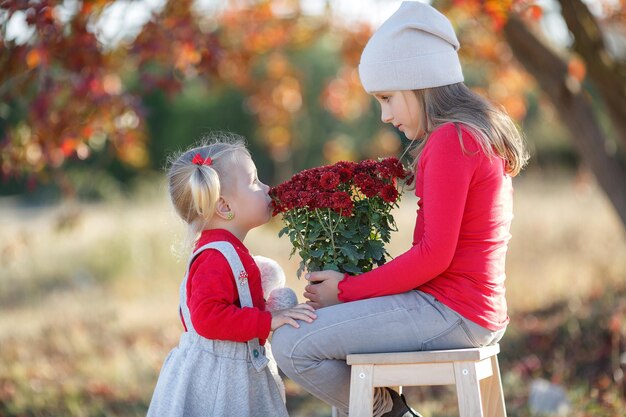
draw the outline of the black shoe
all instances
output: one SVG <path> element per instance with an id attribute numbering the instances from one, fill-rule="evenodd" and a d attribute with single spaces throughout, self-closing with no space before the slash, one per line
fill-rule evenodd
<path id="1" fill-rule="evenodd" d="M 422 417 L 421 415 L 407 405 L 404 395 L 399 394 L 394 390 L 390 388 L 386 388 L 390 394 L 393 404 L 392 410 L 384 414 L 382 417 Z"/>

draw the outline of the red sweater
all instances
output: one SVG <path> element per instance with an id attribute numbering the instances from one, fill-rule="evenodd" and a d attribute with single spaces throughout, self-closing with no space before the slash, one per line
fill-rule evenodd
<path id="1" fill-rule="evenodd" d="M 400 293 L 415 289 L 428 293 L 466 318 L 492 331 L 500 329 L 508 323 L 505 295 L 505 260 L 512 216 L 512 180 L 506 173 L 504 160 L 497 157 L 488 158 L 468 130 L 462 129 L 464 152 L 453 124 L 449 123 L 432 132 L 417 164 L 415 195 L 419 197 L 413 245 L 407 252 L 370 272 L 357 276 L 348 276 L 339 283 L 339 299 L 345 302 Z"/>
<path id="2" fill-rule="evenodd" d="M 257 337 L 263 345 L 271 330 L 271 313 L 265 310 L 265 304 L 261 283 L 260 272 L 248 250 L 235 236 L 226 230 L 217 229 L 203 231 L 196 245 L 196 249 L 208 243 L 216 241 L 226 241 L 232 244 L 236 250 L 248 275 L 248 282 L 253 302 L 254 308 L 248 307 L 241 308 L 237 291 L 235 278 L 226 258 L 216 249 L 206 249 L 192 263 L 187 284 L 187 302 L 191 315 L 191 320 L 197 333 L 206 338 L 239 342 L 246 342 Z"/>

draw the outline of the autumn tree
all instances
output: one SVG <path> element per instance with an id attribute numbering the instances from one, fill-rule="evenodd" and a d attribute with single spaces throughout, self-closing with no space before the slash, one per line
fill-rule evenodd
<path id="1" fill-rule="evenodd" d="M 247 97 L 244 106 L 257 117 L 259 135 L 276 163 L 289 162 L 291 150 L 298 139 L 293 125 L 302 109 L 302 84 L 299 75 L 287 57 L 287 51 L 306 47 L 324 31 L 325 21 L 321 19 L 307 19 L 302 16 L 297 1 L 284 1 L 279 14 L 268 0 L 244 5 L 234 2 L 219 14 L 219 23 L 214 16 L 200 15 L 190 0 L 167 2 L 161 11 L 156 12 L 130 45 L 122 44 L 112 49 L 102 45 L 91 25 L 115 2 L 108 0 L 78 2 L 75 10 L 66 10 L 68 6 L 61 0 L 7 0 L 0 2 L 0 22 L 2 55 L 0 59 L 0 93 L 3 103 L 0 172 L 5 179 L 14 176 L 25 176 L 38 181 L 51 176 L 53 181 L 67 184 L 67 194 L 71 194 L 71 186 L 65 178 L 63 168 L 68 159 L 86 160 L 96 153 L 108 153 L 125 163 L 137 167 L 145 166 L 147 139 L 142 95 L 156 88 L 173 97 L 187 81 L 200 78 L 211 84 L 229 84 L 241 90 Z M 32 33 L 26 42 L 19 43 L 6 37 L 8 24 L 13 18 L 23 18 Z"/>
<path id="2" fill-rule="evenodd" d="M 486 64 L 496 62 L 496 72 L 501 74 L 503 57 L 511 53 L 533 79 L 556 110 L 564 126 L 569 130 L 571 139 L 586 166 L 590 169 L 613 205 L 623 224 L 626 225 L 626 66 L 624 51 L 621 56 L 609 48 L 610 37 L 626 38 L 626 2 L 600 0 L 594 3 L 601 10 L 597 16 L 592 13 L 588 4 L 580 0 L 557 0 L 573 41 L 571 48 L 560 49 L 544 35 L 539 25 L 542 14 L 541 8 L 532 2 L 524 0 L 453 0 L 435 2 L 435 5 L 448 13 L 459 28 L 465 50 L 470 49 L 470 54 L 479 54 Z M 603 126 L 598 111 L 606 115 L 608 127 Z M 519 103 L 523 96 L 505 94 Z M 514 114 L 517 104 L 510 105 L 504 104 Z M 497 92 L 500 79 L 490 85 Z"/>
<path id="3" fill-rule="evenodd" d="M 572 140 L 585 162 L 593 172 L 598 182 L 609 198 L 622 221 L 626 226 L 626 63 L 623 57 L 615 56 L 607 46 L 604 31 L 610 25 L 620 25 L 622 32 L 626 23 L 626 14 L 623 1 L 616 5 L 605 4 L 605 16 L 600 20 L 591 13 L 587 5 L 580 0 L 559 0 L 564 18 L 574 41 L 572 51 L 555 52 L 543 38 L 518 16 L 513 16 L 505 26 L 504 33 L 516 57 L 533 76 L 556 108 L 564 124 L 570 131 Z M 594 111 L 594 102 L 609 116 L 610 128 L 604 129 Z M 585 73 L 589 81 L 584 83 Z"/>
<path id="4" fill-rule="evenodd" d="M 69 157 L 84 160 L 106 148 L 127 164 L 138 166 L 145 164 L 145 131 L 138 98 L 125 90 L 117 68 L 122 64 L 115 53 L 104 53 L 94 34 L 88 30 L 89 21 L 100 14 L 106 5 L 106 1 L 81 2 L 68 21 L 63 19 L 62 1 L 29 1 L 9 0 L 0 2 L 1 19 L 0 94 L 3 109 L 0 121 L 2 127 L 0 171 L 4 179 L 14 175 L 24 175 L 33 180 L 49 177 L 64 187 L 66 194 L 72 194 L 72 189 L 61 169 Z M 19 44 L 7 38 L 8 23 L 16 16 L 23 19 L 31 32 L 29 41 Z"/>

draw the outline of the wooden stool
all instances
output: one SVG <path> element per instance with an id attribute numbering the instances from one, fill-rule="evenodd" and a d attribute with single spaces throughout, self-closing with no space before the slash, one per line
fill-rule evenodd
<path id="1" fill-rule="evenodd" d="M 448 385 L 456 385 L 460 417 L 507 417 L 497 358 L 499 345 L 478 348 L 432 351 L 363 354 L 352 354 L 347 356 L 347 362 L 351 367 L 351 378 L 349 412 L 349 417 L 371 417 L 373 408 L 373 387 Z M 333 409 L 333 417 L 337 411 Z"/>

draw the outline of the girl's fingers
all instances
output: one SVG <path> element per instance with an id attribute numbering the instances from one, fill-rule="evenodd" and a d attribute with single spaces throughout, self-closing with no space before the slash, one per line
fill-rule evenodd
<path id="1" fill-rule="evenodd" d="M 318 301 L 318 297 L 317 294 L 308 292 L 305 291 L 303 295 L 304 295 L 304 297 L 313 302 L 317 302 Z M 310 303 L 309 302 L 305 303 L 310 305 Z"/>
<path id="2" fill-rule="evenodd" d="M 301 326 L 293 319 L 288 319 L 287 324 L 288 324 L 295 328 L 299 328 Z"/>
<path id="3" fill-rule="evenodd" d="M 296 311 L 311 315 L 315 315 L 314 310 L 311 306 L 304 304 L 291 308 L 292 311 Z"/>
<path id="4" fill-rule="evenodd" d="M 307 311 L 293 311 L 293 310 L 289 312 L 288 317 L 295 319 L 302 320 L 309 322 L 312 322 L 316 317 L 314 313 Z"/>
<path id="5" fill-rule="evenodd" d="M 305 279 L 306 279 L 310 281 L 323 281 L 328 278 L 324 272 L 325 271 L 318 271 L 314 272 L 311 272 L 305 275 Z"/>
<path id="6" fill-rule="evenodd" d="M 288 314 L 290 318 L 291 317 L 295 317 L 298 318 L 305 317 L 313 319 L 316 318 L 316 314 L 312 311 L 306 310 L 293 310 Z"/>

